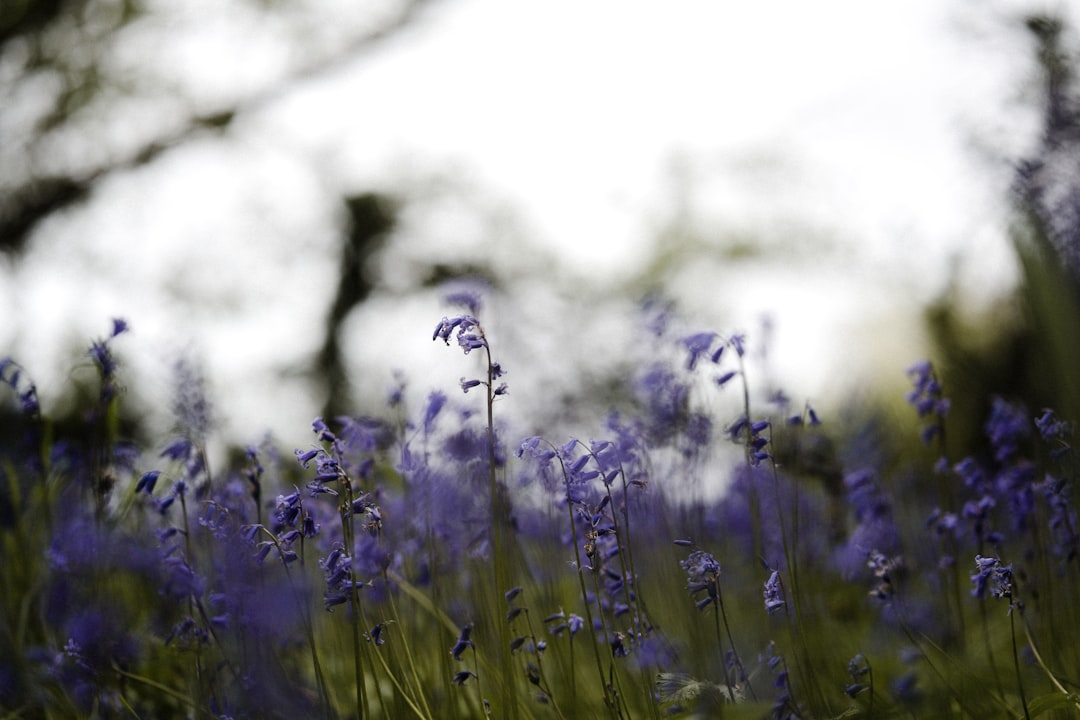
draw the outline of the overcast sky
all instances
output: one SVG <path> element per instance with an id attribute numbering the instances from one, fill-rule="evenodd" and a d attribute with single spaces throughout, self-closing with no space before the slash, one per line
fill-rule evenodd
<path id="1" fill-rule="evenodd" d="M 457 378 L 465 371 L 430 343 L 430 328 L 446 310 L 433 294 L 401 296 L 426 261 L 484 259 L 541 302 L 519 315 L 555 333 L 578 299 L 589 306 L 652 270 L 703 328 L 755 331 L 764 314 L 773 316 L 778 371 L 810 396 L 842 392 L 836 370 L 858 378 L 892 361 L 898 373 L 924 350 L 917 313 L 954 278 L 978 308 L 1016 280 L 1004 219 L 1011 164 L 1037 139 L 1036 77 L 1029 40 L 1018 27 L 1020 4 L 957 1 L 778 3 L 446 0 L 399 38 L 237 120 L 225 137 L 196 140 L 152 165 L 110 180 L 86 207 L 49 222 L 35 235 L 29 255 L 0 275 L 0 354 L 11 351 L 36 376 L 47 400 L 66 382 L 75 346 L 107 330 L 110 316 L 125 315 L 135 331 L 125 346 L 139 384 L 166 385 L 169 358 L 186 351 L 204 360 L 227 438 L 251 441 L 265 427 L 286 438 L 302 438 L 321 401 L 299 378 L 318 344 L 333 286 L 343 193 L 372 190 L 393 193 L 406 201 L 402 226 L 382 261 L 384 289 L 351 322 L 348 348 L 363 402 L 382 395 L 396 367 L 422 380 Z M 259 83 L 278 70 L 274 43 L 244 38 L 243 19 L 225 16 L 163 59 L 148 45 L 137 49 L 149 63 L 184 59 L 194 83 L 212 98 L 233 83 Z M 728 260 L 736 237 L 753 238 L 769 251 L 753 261 Z M 549 368 L 518 368 L 514 378 L 524 398 L 552 372 Z M 579 322 L 573 331 L 607 343 L 601 323 Z M 665 266 L 666 246 L 696 248 Z M 575 362 L 603 352 L 587 344 Z"/>

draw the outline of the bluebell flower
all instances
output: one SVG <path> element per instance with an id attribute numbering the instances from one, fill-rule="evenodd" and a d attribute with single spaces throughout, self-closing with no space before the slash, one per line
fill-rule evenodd
<path id="1" fill-rule="evenodd" d="M 688 370 L 694 370 L 698 361 L 701 356 L 709 354 L 713 342 L 716 337 L 715 333 L 709 332 L 701 332 L 685 338 L 681 341 L 689 353 L 686 366 Z"/>
<path id="2" fill-rule="evenodd" d="M 473 316 L 479 315 L 482 304 L 482 295 L 480 290 L 475 288 L 464 288 L 447 292 L 443 299 L 446 304 L 464 307 Z"/>
<path id="3" fill-rule="evenodd" d="M 40 414 L 40 405 L 36 385 L 27 379 L 23 370 L 11 357 L 0 358 L 0 384 L 8 385 L 17 394 L 22 412 L 29 417 L 36 419 Z"/>
<path id="4" fill-rule="evenodd" d="M 985 431 L 990 441 L 995 460 L 999 463 L 1004 464 L 1012 460 L 1019 450 L 1019 443 L 1030 435 L 1030 423 L 1027 411 L 1020 405 L 1007 402 L 999 397 L 994 397 L 990 414 L 985 424 Z"/>
<path id="5" fill-rule="evenodd" d="M 771 426 L 770 422 L 766 420 L 751 422 L 749 428 L 750 434 L 747 449 L 749 462 L 752 466 L 757 467 L 764 461 L 772 458 L 772 454 L 765 449 L 770 443 L 770 439 L 761 434 Z"/>
<path id="6" fill-rule="evenodd" d="M 784 657 L 776 652 L 775 643 L 770 641 L 763 652 L 758 654 L 758 661 L 768 669 L 773 676 L 772 687 L 777 691 L 771 711 L 770 717 L 776 720 L 794 720 L 800 716 L 798 709 L 792 702 L 789 684 L 789 673 Z"/>
<path id="7" fill-rule="evenodd" d="M 135 492 L 145 491 L 148 494 L 152 495 L 152 494 L 160 473 L 159 471 L 154 470 L 144 474 L 136 484 Z"/>
<path id="8" fill-rule="evenodd" d="M 997 545 L 1000 541 L 999 535 L 992 530 L 991 521 L 991 512 L 996 505 L 996 501 L 992 495 L 984 495 L 978 499 L 965 502 L 961 512 L 962 517 L 970 521 L 976 538 L 980 541 L 989 541 Z"/>
<path id="9" fill-rule="evenodd" d="M 920 434 L 925 445 L 929 443 L 943 432 L 945 419 L 950 407 L 950 402 L 944 395 L 943 389 L 930 362 L 923 359 L 908 368 L 907 373 L 913 384 L 913 389 L 907 394 L 907 400 L 916 410 L 919 418 L 930 418 Z"/>
<path id="10" fill-rule="evenodd" d="M 463 427 L 458 431 L 446 436 L 441 443 L 441 448 L 447 457 L 462 463 L 485 460 L 487 456 L 488 438 L 486 429 L 478 429 L 470 427 Z"/>
<path id="11" fill-rule="evenodd" d="M 864 679 L 871 671 L 870 665 L 862 654 L 856 654 L 848 663 L 847 669 L 851 682 L 844 687 L 845 694 L 852 698 L 869 688 Z"/>
<path id="12" fill-rule="evenodd" d="M 974 586 L 971 592 L 974 597 L 985 600 L 988 592 L 995 599 L 1008 599 L 1012 600 L 1014 592 L 1012 566 L 1003 564 L 999 558 L 976 555 L 975 559 L 976 571 L 970 578 Z"/>
<path id="13" fill-rule="evenodd" d="M 299 463 L 306 469 L 310 466 L 310 462 L 323 451 L 321 448 L 314 448 L 304 451 L 297 449 L 294 451 Z"/>
<path id="14" fill-rule="evenodd" d="M 953 469 L 962 480 L 967 487 L 972 489 L 976 492 L 983 492 L 986 487 L 986 478 L 983 470 L 980 464 L 972 457 L 968 456 L 953 466 Z"/>
<path id="15" fill-rule="evenodd" d="M 1072 494 L 1069 482 L 1047 473 L 1037 487 L 1046 499 L 1049 515 L 1047 522 L 1052 541 L 1052 550 L 1057 557 L 1069 561 L 1076 557 L 1080 548 L 1080 521 L 1073 505 Z"/>
<path id="16" fill-rule="evenodd" d="M 455 335 L 458 344 L 467 356 L 473 349 L 487 348 L 487 341 L 477 319 L 470 315 L 464 315 L 453 318 L 444 318 L 437 324 L 432 337 L 433 341 L 441 338 L 448 346 L 451 334 Z"/>
<path id="17" fill-rule="evenodd" d="M 174 554 L 163 559 L 162 566 L 165 571 L 165 576 L 161 590 L 164 595 L 177 599 L 186 599 L 192 597 L 202 597 L 206 587 L 206 578 L 195 572 L 186 559 Z"/>
<path id="18" fill-rule="evenodd" d="M 116 380 L 118 365 L 113 355 L 110 345 L 111 341 L 128 329 L 126 322 L 114 318 L 112 325 L 112 331 L 108 337 L 103 340 L 93 341 L 88 351 L 88 355 L 97 367 L 100 381 L 100 387 L 99 396 L 102 403 L 108 403 L 118 394 L 119 390 Z"/>
<path id="19" fill-rule="evenodd" d="M 456 660 L 460 660 L 463 653 L 468 649 L 474 647 L 471 638 L 472 623 L 464 625 L 460 632 L 459 637 L 453 646 L 450 651 L 451 656 Z"/>
<path id="20" fill-rule="evenodd" d="M 773 570 L 765 583 L 763 592 L 765 608 L 770 615 L 771 615 L 782 609 L 786 604 L 784 597 L 783 589 L 778 570 Z"/>
<path id="21" fill-rule="evenodd" d="M 193 448 L 192 441 L 185 437 L 176 439 L 162 450 L 159 457 L 167 458 L 172 460 L 181 461 L 187 460 L 191 455 Z"/>
<path id="22" fill-rule="evenodd" d="M 740 416 L 725 429 L 725 432 L 732 441 L 739 441 L 739 436 L 749 425 L 749 420 L 744 416 Z"/>
<path id="23" fill-rule="evenodd" d="M 904 566 L 901 556 L 887 556 L 875 548 L 870 551 L 868 556 L 867 565 L 873 573 L 878 582 L 874 589 L 869 592 L 870 596 L 882 601 L 889 601 L 893 598 L 895 591 L 893 580 L 894 573 Z"/>
<path id="24" fill-rule="evenodd" d="M 110 334 L 110 338 L 115 337 L 129 330 L 129 325 L 125 319 L 121 318 L 112 318 L 112 330 Z"/>
<path id="25" fill-rule="evenodd" d="M 362 417 L 343 416 L 336 418 L 340 428 L 337 437 L 342 445 L 335 451 L 341 456 L 346 450 L 353 453 L 372 454 L 386 447 L 393 441 L 394 433 L 384 420 L 372 417 Z"/>
<path id="26" fill-rule="evenodd" d="M 557 452 L 544 442 L 543 438 L 539 436 L 532 436 L 523 440 L 515 454 L 520 458 L 526 456 L 545 463 L 556 457 Z"/>
<path id="27" fill-rule="evenodd" d="M 468 679 L 477 677 L 475 673 L 469 670 L 463 670 L 456 672 L 452 679 L 453 683 L 460 686 L 464 685 Z"/>
<path id="28" fill-rule="evenodd" d="M 646 424 L 646 432 L 650 441 L 655 444 L 661 445 L 672 441 L 684 425 L 689 413 L 689 404 L 690 386 L 668 368 L 660 364 L 654 364 L 635 382 L 635 392 L 639 403 L 643 406 L 644 412 L 643 420 Z"/>
<path id="29" fill-rule="evenodd" d="M 559 636 L 564 632 L 568 632 L 572 638 L 585 627 L 585 622 L 582 617 L 574 613 L 566 615 L 561 611 L 545 618 L 543 622 L 549 625 L 549 631 L 553 636 Z"/>
<path id="30" fill-rule="evenodd" d="M 347 594 L 335 591 L 326 590 L 324 593 L 324 609 L 329 612 L 333 612 L 333 608 L 346 603 L 349 599 Z"/>
<path id="31" fill-rule="evenodd" d="M 447 397 L 445 393 L 438 391 L 434 391 L 429 396 L 425 409 L 422 424 L 425 434 L 431 434 L 434 428 L 435 422 L 447 402 Z"/>
<path id="32" fill-rule="evenodd" d="M 1044 440 L 1050 440 L 1059 439 L 1067 435 L 1071 430 L 1070 424 L 1057 418 L 1053 409 L 1048 408 L 1044 408 L 1041 415 L 1034 420 L 1037 429 Z"/>
<path id="33" fill-rule="evenodd" d="M 115 374 L 116 368 L 116 363 L 108 346 L 106 341 L 97 340 L 92 342 L 88 352 L 91 358 L 98 367 L 102 375 L 106 377 L 111 377 Z"/>
<path id="34" fill-rule="evenodd" d="M 626 657 L 631 653 L 625 641 L 625 635 L 621 632 L 615 632 L 609 641 L 610 647 L 613 657 L 620 658 Z"/>
<path id="35" fill-rule="evenodd" d="M 686 560 L 680 561 L 680 565 L 687 574 L 688 581 L 687 589 L 693 597 L 702 592 L 706 593 L 705 597 L 697 600 L 696 605 L 699 609 L 703 609 L 719 598 L 719 588 L 718 581 L 721 569 L 713 555 L 702 550 L 694 550 Z"/>
<path id="36" fill-rule="evenodd" d="M 723 387 L 731 380 L 738 375 L 738 371 L 731 370 L 723 373 L 714 379 L 718 386 Z"/>

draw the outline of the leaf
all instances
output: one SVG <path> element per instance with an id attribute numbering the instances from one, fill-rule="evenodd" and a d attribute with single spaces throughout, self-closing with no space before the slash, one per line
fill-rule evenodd
<path id="1" fill-rule="evenodd" d="M 1080 707 L 1080 696 L 1073 694 L 1065 694 L 1058 692 L 1054 692 L 1032 699 L 1028 704 L 1028 712 L 1031 717 L 1035 717 L 1052 710 L 1061 709 L 1073 705 Z"/>

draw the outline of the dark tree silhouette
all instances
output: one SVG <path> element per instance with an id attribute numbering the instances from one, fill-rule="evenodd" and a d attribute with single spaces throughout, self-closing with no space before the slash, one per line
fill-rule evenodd
<path id="1" fill-rule="evenodd" d="M 326 384 L 326 399 L 323 409 L 323 418 L 333 418 L 346 413 L 351 406 L 349 399 L 348 377 L 340 346 L 340 337 L 342 325 L 349 313 L 369 296 L 376 281 L 371 275 L 369 260 L 382 245 L 395 224 L 395 204 L 383 196 L 371 192 L 347 198 L 345 202 L 349 213 L 349 227 L 343 244 L 338 277 L 338 287 L 328 316 L 324 344 L 317 357 L 317 374 Z"/>
<path id="2" fill-rule="evenodd" d="M 227 133 L 239 116 L 255 112 L 301 89 L 304 84 L 368 53 L 416 22 L 422 10 L 437 0 L 403 0 L 376 13 L 359 11 L 342 18 L 321 18 L 334 42 L 320 35 L 319 17 L 297 22 L 288 47 L 282 47 L 282 56 L 296 58 L 282 76 L 258 88 L 239 89 L 209 109 L 188 110 L 154 130 L 139 127 L 139 133 L 119 133 L 124 140 L 103 139 L 102 126 L 115 125 L 125 102 L 148 103 L 165 99 L 183 107 L 198 108 L 198 99 L 182 97 L 184 89 L 171 87 L 177 77 L 155 75 L 152 57 L 144 63 L 124 65 L 115 61 L 135 28 L 158 20 L 163 41 L 170 28 L 159 15 L 170 10 L 142 0 L 25 0 L 18 2 L 0 2 L 0 107 L 8 119 L 0 128 L 0 252 L 14 257 L 24 251 L 32 234 L 44 219 L 89 199 L 100 182 L 116 174 L 153 163 L 170 150 L 209 133 Z M 253 9 L 269 19 L 277 13 L 283 20 L 323 12 L 317 2 L 284 3 L 261 0 L 227 0 L 220 7 Z M 97 152 L 104 144 L 110 152 Z"/>

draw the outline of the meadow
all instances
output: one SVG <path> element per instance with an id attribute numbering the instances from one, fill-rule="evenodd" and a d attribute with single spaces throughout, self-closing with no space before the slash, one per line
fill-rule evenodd
<path id="1" fill-rule="evenodd" d="M 754 337 L 684 328 L 665 307 L 644 307 L 639 330 L 653 357 L 625 380 L 627 398 L 585 437 L 523 435 L 499 415 L 527 367 L 500 366 L 498 338 L 485 333 L 480 297 L 466 293 L 447 298 L 449 311 L 420 342 L 446 343 L 446 362 L 461 365 L 460 387 L 433 388 L 422 407 L 407 407 L 401 391 L 351 417 L 314 419 L 310 446 L 252 445 L 219 468 L 207 462 L 208 402 L 196 372 L 177 372 L 176 435 L 137 442 L 124 421 L 124 369 L 115 350 L 132 330 L 120 319 L 86 353 L 96 377 L 95 392 L 77 429 L 43 415 L 31 371 L 10 358 L 0 361 L 4 432 L 0 462 L 0 718 L 669 718 L 1051 718 L 1080 716 L 1080 546 L 1071 419 L 1003 397 L 988 397 L 978 445 L 963 449 L 950 435 L 951 394 L 933 363 L 914 357 L 905 365 L 910 388 L 899 423 L 872 413 L 833 419 L 780 391 L 752 392 Z M 727 486 L 719 498 L 702 484 L 718 476 Z"/>

